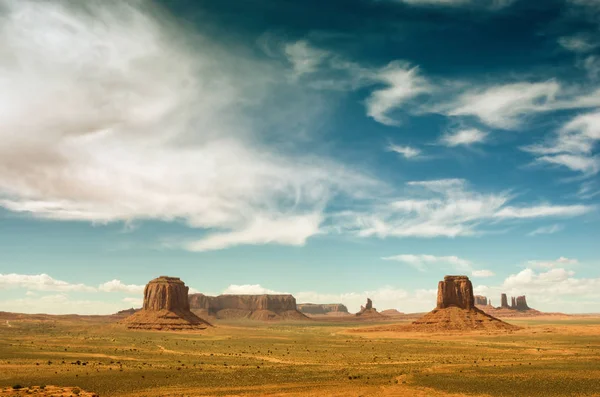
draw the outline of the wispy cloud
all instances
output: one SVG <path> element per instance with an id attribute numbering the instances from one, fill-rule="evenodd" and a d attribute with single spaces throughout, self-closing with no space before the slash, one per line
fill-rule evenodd
<path id="1" fill-rule="evenodd" d="M 540 227 L 534 230 L 527 234 L 529 236 L 534 236 L 544 234 L 553 234 L 563 230 L 564 229 L 564 225 L 558 224 L 552 224 L 554 225 L 544 226 Z"/>
<path id="2" fill-rule="evenodd" d="M 590 37 L 586 35 L 579 34 L 577 35 L 560 37 L 558 40 L 558 44 L 562 47 L 570 51 L 578 53 L 585 53 L 594 50 L 599 44 L 598 42 L 594 42 Z"/>
<path id="3" fill-rule="evenodd" d="M 276 291 L 263 287 L 259 284 L 247 284 L 241 285 L 231 284 L 221 293 L 226 294 L 232 294 L 251 295 L 274 294 L 287 294 L 284 292 L 280 292 Z"/>
<path id="4" fill-rule="evenodd" d="M 544 143 L 527 146 L 522 148 L 524 150 L 538 156 L 535 161 L 542 163 L 558 165 L 568 168 L 573 171 L 580 172 L 587 175 L 594 175 L 600 172 L 600 158 L 592 152 L 600 139 L 600 112 L 593 112 L 577 116 L 568 122 L 550 139 Z"/>
<path id="5" fill-rule="evenodd" d="M 405 263 L 420 271 L 427 271 L 428 265 L 445 264 L 452 265 L 455 269 L 461 271 L 470 270 L 471 266 L 471 262 L 465 259 L 460 258 L 456 256 L 439 256 L 424 254 L 415 255 L 413 254 L 402 254 L 386 257 L 382 257 L 381 259 L 389 261 L 395 261 Z"/>
<path id="6" fill-rule="evenodd" d="M 470 129 L 463 129 L 453 132 L 449 132 L 443 135 L 439 140 L 440 144 L 451 147 L 462 146 L 469 146 L 476 143 L 481 143 L 485 142 L 489 134 L 478 129 L 472 128 Z"/>
<path id="7" fill-rule="evenodd" d="M 0 140 L 0 207 L 52 220 L 82 220 L 101 224 L 141 220 L 184 221 L 189 227 L 208 230 L 203 240 L 182 246 L 197 250 L 217 249 L 240 244 L 302 244 L 319 230 L 319 221 L 327 203 L 339 195 L 358 195 L 372 180 L 326 157 L 294 152 L 276 145 L 263 131 L 286 131 L 293 140 L 295 124 L 304 131 L 320 107 L 300 84 L 290 85 L 284 68 L 228 50 L 176 23 L 158 10 L 150 10 L 144 2 L 95 2 L 84 9 L 71 2 L 0 1 L 4 11 L 0 46 L 4 60 L 0 90 Z M 323 53 L 300 43 L 287 49 L 296 74 L 306 74 L 316 68 Z M 266 97 L 278 105 L 278 112 L 267 111 Z"/>
<path id="8" fill-rule="evenodd" d="M 495 276 L 495 274 L 493 271 L 489 270 L 473 270 L 471 274 L 473 278 L 487 278 Z"/>
<path id="9" fill-rule="evenodd" d="M 412 159 L 417 157 L 421 154 L 421 150 L 408 146 L 401 146 L 393 144 L 391 144 L 386 148 L 390 151 L 400 154 L 405 158 L 408 159 Z"/>
<path id="10" fill-rule="evenodd" d="M 46 274 L 31 275 L 10 273 L 12 274 L 0 274 L 0 289 L 13 288 L 24 288 L 37 291 L 54 291 L 58 292 L 67 291 L 88 292 L 92 292 L 96 291 L 96 288 L 82 284 L 74 284 L 64 281 L 55 279 Z"/>
<path id="11" fill-rule="evenodd" d="M 488 8 L 494 10 L 506 7 L 512 4 L 516 0 L 392 0 L 398 2 L 402 2 L 410 5 L 419 6 L 449 7 L 475 7 Z"/>
<path id="12" fill-rule="evenodd" d="M 376 78 L 379 82 L 383 83 L 386 87 L 372 91 L 371 95 L 366 99 L 367 115 L 379 122 L 386 125 L 398 125 L 398 120 L 390 116 L 388 112 L 399 108 L 411 99 L 428 92 L 432 90 L 431 86 L 425 78 L 420 75 L 418 68 L 401 62 L 393 62 L 377 73 Z"/>
<path id="13" fill-rule="evenodd" d="M 143 293 L 145 285 L 125 284 L 117 278 L 101 284 L 96 287 L 78 283 L 72 283 L 65 281 L 56 279 L 46 274 L 20 274 L 12 273 L 10 274 L 0 274 L 0 289 L 19 288 L 26 289 L 32 291 L 67 292 L 120 292 L 139 295 Z"/>
<path id="14" fill-rule="evenodd" d="M 99 285 L 98 290 L 104 292 L 123 292 L 137 294 L 142 294 L 144 291 L 145 285 L 125 284 L 119 280 L 114 279 L 110 281 Z"/>
<path id="15" fill-rule="evenodd" d="M 526 263 L 527 267 L 536 268 L 541 268 L 550 269 L 564 266 L 569 265 L 575 265 L 579 263 L 577 259 L 562 257 L 555 260 L 531 260 Z"/>
<path id="16" fill-rule="evenodd" d="M 406 185 L 409 191 L 414 190 L 410 196 L 398 198 L 380 205 L 371 211 L 359 212 L 346 211 L 338 215 L 336 220 L 342 228 L 363 237 L 377 236 L 381 238 L 390 237 L 446 237 L 471 236 L 480 233 L 483 225 L 496 226 L 499 221 L 580 216 L 595 210 L 595 206 L 578 204 L 570 205 L 507 205 L 514 199 L 508 192 L 492 193 L 481 193 L 471 190 L 466 180 L 456 179 L 408 182 Z"/>

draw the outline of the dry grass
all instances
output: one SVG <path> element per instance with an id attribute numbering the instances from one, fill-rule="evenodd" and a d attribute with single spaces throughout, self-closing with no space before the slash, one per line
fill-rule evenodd
<path id="1" fill-rule="evenodd" d="M 600 396 L 600 318 L 516 320 L 525 329 L 512 333 L 427 333 L 399 333 L 391 331 L 351 333 L 347 330 L 374 325 L 356 322 L 324 322 L 290 323 L 222 322 L 202 332 L 167 332 L 133 331 L 101 319 L 60 318 L 54 321 L 41 318 L 36 320 L 18 319 L 0 323 L 0 389 L 14 386 L 55 385 L 59 387 L 76 387 L 106 396 L 202 396 L 206 395 L 335 396 Z"/>

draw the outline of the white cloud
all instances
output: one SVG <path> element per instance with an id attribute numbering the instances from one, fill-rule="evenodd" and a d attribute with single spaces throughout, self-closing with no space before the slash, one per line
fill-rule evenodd
<path id="1" fill-rule="evenodd" d="M 476 293 L 499 300 L 500 294 L 505 293 L 510 296 L 526 295 L 529 306 L 542 311 L 550 312 L 583 313 L 597 312 L 600 295 L 600 278 L 589 278 L 577 277 L 575 272 L 560 266 L 576 264 L 577 260 L 566 258 L 560 258 L 555 261 L 548 261 L 551 267 L 543 266 L 543 261 L 529 261 L 528 267 L 518 273 L 508 276 L 501 285 L 493 286 L 476 285 L 475 289 Z M 538 271 L 533 269 L 536 267 L 544 270 Z"/>
<path id="2" fill-rule="evenodd" d="M 323 216 L 319 213 L 313 213 L 311 214 L 279 217 L 274 219 L 265 218 L 258 216 L 251 220 L 250 224 L 243 229 L 225 233 L 220 233 L 212 234 L 201 240 L 189 243 L 185 247 L 191 251 L 205 251 L 221 249 L 242 244 L 266 244 L 275 242 L 293 246 L 303 246 L 308 238 L 319 233 L 319 229 Z M 274 229 L 278 231 L 276 234 L 273 233 Z"/>
<path id="3" fill-rule="evenodd" d="M 382 257 L 383 260 L 403 262 L 421 271 L 425 271 L 430 264 L 450 264 L 457 270 L 463 271 L 471 269 L 471 262 L 465 259 L 460 258 L 456 256 L 438 256 L 423 254 L 418 255 L 408 254 L 402 254 L 388 257 Z"/>
<path id="4" fill-rule="evenodd" d="M 577 259 L 572 259 L 564 257 L 561 257 L 556 260 L 552 261 L 545 260 L 539 261 L 541 260 L 533 260 L 527 261 L 527 266 L 531 268 L 536 268 L 549 269 L 556 268 L 567 265 L 575 265 L 579 263 Z"/>
<path id="5" fill-rule="evenodd" d="M 234 49 L 220 47 L 163 16 L 157 18 L 147 2 L 94 2 L 84 9 L 71 2 L 0 1 L 4 14 L 0 37 L 0 61 L 3 66 L 0 89 L 0 205 L 9 210 L 55 220 L 80 220 L 100 223 L 141 220 L 183 221 L 191 227 L 212 230 L 205 241 L 183 245 L 200 250 L 222 248 L 229 245 L 270 243 L 300 245 L 319 230 L 319 218 L 330 199 L 340 194 L 358 195 L 373 182 L 335 162 L 302 153 L 293 153 L 271 144 L 273 135 L 284 133 L 292 140 L 296 127 L 304 131 L 321 107 L 298 85 L 287 85 L 284 71 L 272 65 L 236 54 Z M 302 47 L 290 48 L 298 73 L 306 73 L 316 66 L 309 55 L 302 60 Z M 258 230 L 257 222 L 278 227 Z M 275 101 L 278 112 L 265 108 Z"/>
<path id="6" fill-rule="evenodd" d="M 37 297 L 29 297 L 20 299 L 4 300 L 0 300 L 0 311 L 4 311 L 35 314 L 39 313 L 48 314 L 79 314 L 102 315 L 111 314 L 116 312 L 125 308 L 126 304 L 123 302 L 111 302 L 103 300 L 90 300 L 74 299 L 66 293 L 48 295 Z"/>
<path id="7" fill-rule="evenodd" d="M 271 294 L 287 294 L 284 292 L 279 292 L 262 287 L 260 284 L 249 284 L 239 285 L 231 284 L 221 293 L 226 294 L 254 295 Z"/>
<path id="8" fill-rule="evenodd" d="M 563 166 L 568 168 L 573 171 L 577 171 L 589 175 L 597 174 L 600 170 L 600 158 L 592 153 L 594 148 L 600 139 L 600 112 L 591 112 L 593 113 L 582 114 L 577 116 L 564 125 L 550 140 L 542 144 L 538 144 L 524 147 L 522 149 L 538 156 L 535 161 L 542 163 L 549 163 Z"/>
<path id="9" fill-rule="evenodd" d="M 419 312 L 428 311 L 434 308 L 436 304 L 437 291 L 435 289 L 429 290 L 422 289 L 411 292 L 390 286 L 385 286 L 378 289 L 359 292 L 331 293 L 322 293 L 311 291 L 307 291 L 295 293 L 294 295 L 298 303 L 341 303 L 347 306 L 351 314 L 359 311 L 360 307 L 366 303 L 367 298 L 372 299 L 374 307 L 380 311 L 388 309 L 396 309 L 403 312 Z"/>
<path id="10" fill-rule="evenodd" d="M 393 144 L 388 145 L 388 150 L 400 154 L 405 158 L 407 159 L 411 159 L 417 157 L 421 154 L 421 150 L 408 146 L 401 146 Z"/>
<path id="11" fill-rule="evenodd" d="M 486 141 L 488 134 L 477 129 L 471 128 L 473 129 L 465 129 L 445 134 L 440 138 L 440 143 L 445 146 L 454 147 L 462 145 L 468 146 L 477 143 L 482 143 Z"/>
<path id="12" fill-rule="evenodd" d="M 588 52 L 594 49 L 598 46 L 598 43 L 592 42 L 589 37 L 582 35 L 575 35 L 573 36 L 568 36 L 560 37 L 558 40 L 559 45 L 568 50 L 573 52 L 582 53 Z"/>
<path id="13" fill-rule="evenodd" d="M 489 225 L 504 220 L 529 219 L 551 217 L 574 217 L 593 211 L 596 207 L 583 205 L 566 205 L 510 206 L 506 205 L 513 199 L 507 192 L 485 194 L 473 191 L 469 187 L 466 181 L 459 179 L 446 179 L 442 180 L 408 182 L 406 188 L 415 190 L 410 197 L 396 199 L 380 205 L 373 210 L 363 212 L 347 211 L 340 214 L 335 219 L 342 229 L 364 237 L 376 236 L 383 238 L 390 236 L 399 237 L 446 237 L 469 236 L 479 233 L 482 225 Z"/>
<path id="14" fill-rule="evenodd" d="M 131 307 L 138 308 L 143 306 L 143 299 L 139 298 L 127 297 L 122 299 L 123 302 L 129 305 L 131 305 Z"/>
<path id="15" fill-rule="evenodd" d="M 563 230 L 564 226 L 560 224 L 552 224 L 554 225 L 544 226 L 540 227 L 528 233 L 528 236 L 534 236 L 542 234 L 553 234 Z"/>
<path id="16" fill-rule="evenodd" d="M 586 205 L 567 205 L 563 206 L 557 205 L 539 205 L 541 206 L 523 207 L 520 208 L 516 207 L 505 207 L 494 214 L 494 217 L 501 218 L 506 218 L 521 219 L 547 217 L 570 217 L 579 216 L 593 211 L 595 207 Z"/>
<path id="17" fill-rule="evenodd" d="M 315 72 L 330 55 L 330 52 L 311 46 L 306 40 L 301 40 L 295 42 L 286 44 L 284 50 L 286 56 L 292 65 L 296 76 L 301 76 L 301 75 Z"/>
<path id="18" fill-rule="evenodd" d="M 142 294 L 146 285 L 125 284 L 116 279 L 100 284 L 97 288 L 95 287 L 79 283 L 72 283 L 55 279 L 47 274 L 43 274 L 31 275 L 10 273 L 12 274 L 0 274 L 0 289 L 19 288 L 28 289 L 27 296 L 36 296 L 32 291 L 76 292 L 108 292 L 106 293 L 119 292 L 133 294 Z"/>
<path id="19" fill-rule="evenodd" d="M 553 101 L 560 90 L 559 84 L 553 81 L 541 83 L 518 83 L 494 86 L 488 88 L 469 91 L 459 96 L 451 109 L 446 113 L 451 116 L 475 116 L 488 125 L 501 128 L 514 128 L 518 126 L 522 117 L 538 110 L 543 104 Z"/>
<path id="20" fill-rule="evenodd" d="M 99 285 L 98 290 L 104 292 L 122 292 L 136 294 L 142 294 L 144 291 L 145 285 L 139 285 L 129 284 L 129 285 L 122 283 L 120 280 L 115 279 Z"/>
<path id="21" fill-rule="evenodd" d="M 96 290 L 94 287 L 87 286 L 83 284 L 74 284 L 64 281 L 55 279 L 46 274 L 32 275 L 18 274 L 13 273 L 9 274 L 0 274 L 0 289 L 13 288 L 24 288 L 37 291 L 69 291 L 92 292 Z"/>
<path id="22" fill-rule="evenodd" d="M 443 113 L 449 116 L 465 116 L 476 117 L 482 122 L 491 127 L 507 129 L 515 129 L 521 126 L 528 117 L 543 112 L 567 109 L 590 108 L 600 106 L 599 90 L 589 92 L 569 87 L 563 87 L 558 81 L 550 80 L 551 81 L 533 83 L 529 82 L 524 82 L 501 84 L 466 90 L 447 103 L 433 106 L 430 111 Z"/>
<path id="23" fill-rule="evenodd" d="M 487 270 L 473 270 L 471 274 L 472 274 L 472 277 L 479 278 L 486 278 L 495 276 L 495 274 L 493 271 Z"/>
<path id="24" fill-rule="evenodd" d="M 385 88 L 374 90 L 366 101 L 367 115 L 379 122 L 386 125 L 397 125 L 398 121 L 389 116 L 389 112 L 400 107 L 405 104 L 410 100 L 420 95 L 431 91 L 432 89 L 427 80 L 419 74 L 419 68 L 400 62 L 392 62 L 386 67 L 380 70 L 374 78 L 379 82 L 386 85 Z"/>
<path id="25" fill-rule="evenodd" d="M 395 0 L 395 1 L 417 6 L 435 6 L 458 7 L 471 6 L 488 8 L 493 9 L 498 9 L 506 7 L 513 3 L 516 0 Z"/>

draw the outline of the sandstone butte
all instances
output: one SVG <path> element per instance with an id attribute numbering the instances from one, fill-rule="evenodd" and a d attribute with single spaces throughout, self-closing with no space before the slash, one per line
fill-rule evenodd
<path id="1" fill-rule="evenodd" d="M 269 294 L 259 295 L 238 295 L 228 294 L 216 296 L 209 296 L 199 293 L 189 295 L 189 303 L 192 311 L 202 317 L 214 317 L 218 319 L 228 319 L 243 318 L 266 321 L 271 320 L 308 320 L 307 316 L 297 310 L 296 299 L 291 295 L 287 294 L 273 295 Z"/>
<path id="2" fill-rule="evenodd" d="M 175 277 L 161 276 L 147 283 L 144 292 L 144 299 L 143 308 L 132 315 L 124 319 L 123 322 L 128 328 L 133 329 L 168 330 L 195 330 L 207 328 L 210 324 L 190 311 L 190 307 L 188 299 L 188 288 L 183 281 Z"/>
<path id="3" fill-rule="evenodd" d="M 361 306 L 361 310 L 357 313 L 356 314 L 357 317 L 364 318 L 385 318 L 385 316 L 380 313 L 374 308 L 373 307 L 371 298 L 367 298 L 367 301 L 365 306 Z"/>
<path id="4" fill-rule="evenodd" d="M 438 283 L 437 306 L 435 309 L 416 321 L 410 326 L 411 330 L 418 331 L 437 331 L 458 330 L 462 331 L 473 330 L 513 330 L 519 328 L 509 324 L 487 314 L 475 306 L 475 298 L 473 294 L 473 289 L 471 281 L 465 276 L 445 276 L 444 280 Z"/>
<path id="5" fill-rule="evenodd" d="M 340 303 L 330 304 L 319 304 L 307 303 L 297 304 L 297 309 L 301 312 L 308 315 L 350 315 L 346 306 Z"/>

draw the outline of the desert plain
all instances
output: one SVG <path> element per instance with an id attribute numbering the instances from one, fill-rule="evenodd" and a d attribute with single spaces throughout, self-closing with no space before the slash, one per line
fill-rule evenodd
<path id="1" fill-rule="evenodd" d="M 217 321 L 215 326 L 201 331 L 160 332 L 127 329 L 117 316 L 59 316 L 0 313 L 0 388 L 2 395 L 163 396 L 314 396 L 319 395 L 342 396 L 600 396 L 600 316 L 563 316 L 513 317 L 505 320 L 521 328 L 515 331 L 397 332 L 395 327 L 410 323 L 410 318 L 381 321 L 359 321 L 353 319 L 265 322 L 242 320 Z"/>

